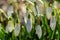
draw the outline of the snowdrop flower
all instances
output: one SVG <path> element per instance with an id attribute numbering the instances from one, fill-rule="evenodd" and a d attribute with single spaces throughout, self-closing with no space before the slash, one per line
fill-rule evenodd
<path id="1" fill-rule="evenodd" d="M 20 24 L 15 24 L 14 32 L 15 36 L 18 36 L 20 31 Z"/>
<path id="2" fill-rule="evenodd" d="M 27 28 L 28 33 L 31 32 L 32 28 L 32 19 L 27 19 L 26 30 Z"/>
<path id="3" fill-rule="evenodd" d="M 52 12 L 52 8 L 51 7 L 47 7 L 46 10 L 46 16 L 49 20 L 50 19 L 52 15 L 51 14 Z"/>
<path id="4" fill-rule="evenodd" d="M 52 16 L 50 20 L 50 26 L 52 30 L 55 30 L 56 24 L 56 20 L 54 16 Z"/>
<path id="5" fill-rule="evenodd" d="M 11 17 L 13 12 L 13 6 L 9 6 L 7 13 L 8 17 Z"/>
<path id="6" fill-rule="evenodd" d="M 14 25 L 12 21 L 8 21 L 8 23 L 6 27 L 6 32 L 9 33 L 7 32 L 12 32 L 14 29 Z"/>
<path id="7" fill-rule="evenodd" d="M 44 4 L 39 1 L 36 1 L 37 3 L 36 7 L 38 12 L 38 16 L 42 15 L 44 12 Z"/>
<path id="8" fill-rule="evenodd" d="M 40 25 L 37 25 L 35 29 L 36 29 L 36 34 L 37 34 L 40 39 L 42 35 L 42 30 Z"/>

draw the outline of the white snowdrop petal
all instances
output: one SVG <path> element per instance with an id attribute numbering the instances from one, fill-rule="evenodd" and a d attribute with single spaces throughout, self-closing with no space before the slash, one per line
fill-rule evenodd
<path id="1" fill-rule="evenodd" d="M 9 33 L 7 32 L 12 32 L 14 28 L 13 23 L 10 21 L 9 21 L 6 27 L 6 32 Z"/>
<path id="2" fill-rule="evenodd" d="M 54 16 L 52 16 L 50 20 L 50 26 L 52 30 L 55 30 L 56 24 L 56 20 Z"/>
<path id="3" fill-rule="evenodd" d="M 9 6 L 7 13 L 8 17 L 12 17 L 11 16 L 13 12 L 13 6 Z"/>
<path id="4" fill-rule="evenodd" d="M 32 20 L 31 19 L 27 19 L 27 21 L 26 28 L 28 32 L 31 32 L 32 28 Z"/>
<path id="5" fill-rule="evenodd" d="M 52 15 L 51 14 L 52 12 L 52 8 L 51 7 L 47 7 L 46 10 L 46 16 L 49 20 L 50 19 Z"/>
<path id="6" fill-rule="evenodd" d="M 40 25 L 37 25 L 35 29 L 36 29 L 36 34 L 37 34 L 40 39 L 42 35 L 42 30 Z"/>
<path id="7" fill-rule="evenodd" d="M 20 31 L 20 25 L 19 24 L 15 24 L 15 27 L 14 32 L 15 36 L 18 36 Z"/>

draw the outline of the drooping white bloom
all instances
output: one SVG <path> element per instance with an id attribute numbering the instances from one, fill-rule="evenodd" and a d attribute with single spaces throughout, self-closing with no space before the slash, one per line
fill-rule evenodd
<path id="1" fill-rule="evenodd" d="M 13 12 L 15 12 L 13 10 L 13 6 L 9 6 L 7 13 L 8 17 L 11 17 Z"/>
<path id="2" fill-rule="evenodd" d="M 36 29 L 36 33 L 39 38 L 41 38 L 42 34 L 42 30 L 40 25 L 37 25 L 35 29 Z"/>
<path id="3" fill-rule="evenodd" d="M 52 14 L 52 8 L 51 7 L 47 7 L 46 10 L 46 16 L 49 20 L 51 18 Z"/>
<path id="4" fill-rule="evenodd" d="M 18 36 L 20 32 L 20 24 L 15 24 L 14 32 L 15 36 Z"/>
<path id="5" fill-rule="evenodd" d="M 56 24 L 56 20 L 54 16 L 52 16 L 50 20 L 50 26 L 52 30 L 55 30 Z"/>
<path id="6" fill-rule="evenodd" d="M 12 32 L 14 29 L 14 25 L 12 21 L 8 21 L 8 23 L 6 27 L 6 32 L 9 33 L 7 32 Z"/>
<path id="7" fill-rule="evenodd" d="M 31 32 L 32 28 L 32 19 L 27 19 L 26 30 L 27 28 L 28 33 Z"/>
<path id="8" fill-rule="evenodd" d="M 38 16 L 42 15 L 44 12 L 44 4 L 37 0 L 36 3 L 37 3 L 36 7 L 38 12 Z"/>

